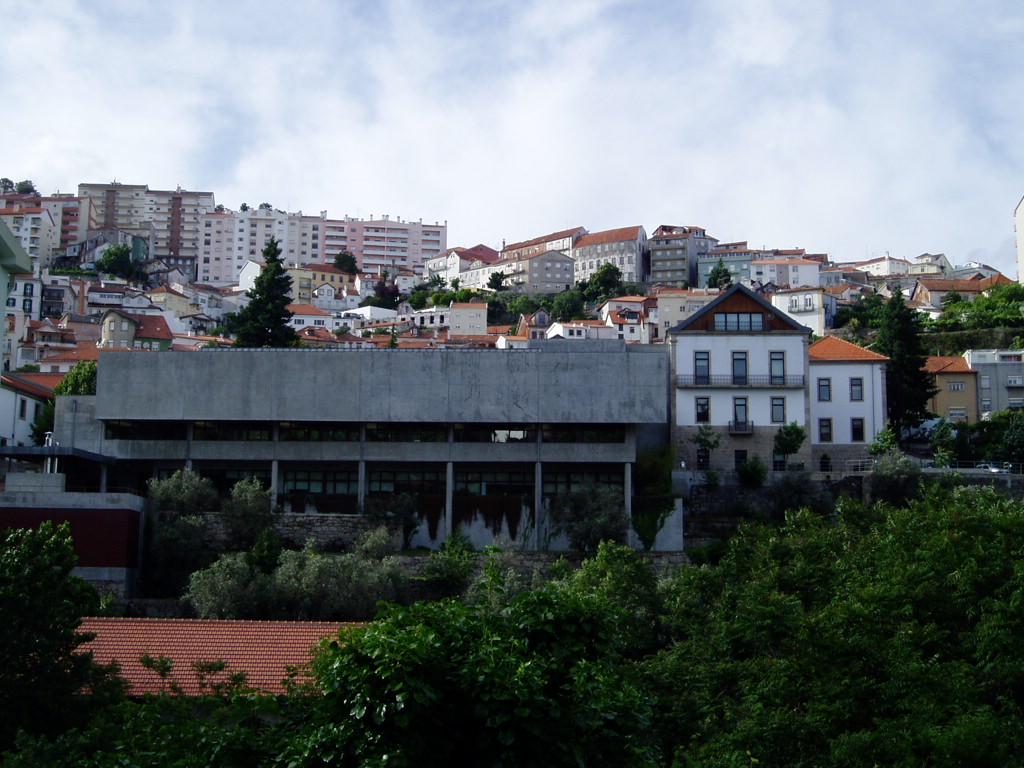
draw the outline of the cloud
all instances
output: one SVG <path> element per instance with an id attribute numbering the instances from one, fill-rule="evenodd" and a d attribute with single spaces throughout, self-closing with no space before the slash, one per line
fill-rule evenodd
<path id="1" fill-rule="evenodd" d="M 448 220 L 450 244 L 501 244 L 580 224 L 593 231 L 633 224 L 699 224 L 721 239 L 830 252 L 839 259 L 945 251 L 953 261 L 988 260 L 1012 273 L 1012 212 L 1022 193 L 1021 103 L 1023 9 L 1008 0 L 978 6 L 967 16 L 955 2 L 860 3 L 754 0 L 733 3 L 573 2 L 349 2 L 249 3 L 13 2 L 4 10 L 11 33 L 0 55 L 0 97 L 20 122 L 17 153 L 9 153 L 2 175 L 34 179 L 41 188 L 73 189 L 79 182 L 110 180 L 211 190 L 228 206 L 267 201 L 296 211 Z"/>

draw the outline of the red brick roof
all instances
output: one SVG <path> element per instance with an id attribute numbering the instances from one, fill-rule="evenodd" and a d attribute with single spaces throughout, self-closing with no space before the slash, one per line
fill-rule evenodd
<path id="1" fill-rule="evenodd" d="M 977 373 L 971 369 L 964 358 L 959 356 L 931 356 L 927 358 L 924 368 L 925 371 L 932 374 L 943 373 L 972 374 Z"/>
<path id="2" fill-rule="evenodd" d="M 639 240 L 641 228 L 640 226 L 632 226 L 583 235 L 575 242 L 575 248 L 581 248 L 586 246 L 611 243 L 616 242 L 635 242 Z"/>
<path id="3" fill-rule="evenodd" d="M 887 361 L 889 358 L 834 336 L 827 336 L 809 345 L 809 361 L 829 362 L 856 361 L 878 362 Z"/>
<path id="4" fill-rule="evenodd" d="M 65 376 L 65 374 L 43 373 L 22 373 L 13 372 L 2 374 L 2 383 L 14 390 L 39 397 L 51 397 L 54 389 Z"/>
<path id="5" fill-rule="evenodd" d="M 245 672 L 247 685 L 255 689 L 277 693 L 283 692 L 288 667 L 304 665 L 311 659 L 311 650 L 323 639 L 336 633 L 343 624 L 334 622 L 241 621 L 143 618 L 84 618 L 79 631 L 96 634 L 95 638 L 81 648 L 92 653 L 95 661 L 102 664 L 117 660 L 121 674 L 131 685 L 129 693 L 135 695 L 165 691 L 169 683 L 141 664 L 140 660 L 145 654 L 155 659 L 162 656 L 175 662 L 171 679 L 187 695 L 199 695 L 204 693 L 192 664 L 197 661 L 223 661 L 228 664 L 227 671 L 210 677 L 211 682 L 223 681 L 234 672 Z"/>
<path id="6" fill-rule="evenodd" d="M 529 240 L 507 245 L 501 250 L 506 251 L 510 251 L 541 244 L 556 240 L 560 240 L 569 237 L 578 232 L 585 231 L 582 227 L 577 227 L 565 230 Z"/>
<path id="7" fill-rule="evenodd" d="M 285 309 L 295 315 L 318 316 L 330 316 L 330 313 L 312 305 L 304 304 L 288 304 Z"/>

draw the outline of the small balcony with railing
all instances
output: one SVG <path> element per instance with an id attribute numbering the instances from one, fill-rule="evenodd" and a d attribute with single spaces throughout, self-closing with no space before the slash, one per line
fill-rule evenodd
<path id="1" fill-rule="evenodd" d="M 728 433 L 731 435 L 752 435 L 754 430 L 754 422 L 749 420 L 745 420 L 743 421 L 730 421 L 728 425 Z"/>
<path id="2" fill-rule="evenodd" d="M 801 389 L 805 387 L 805 375 L 709 375 L 681 374 L 676 377 L 677 388 L 768 388 Z"/>

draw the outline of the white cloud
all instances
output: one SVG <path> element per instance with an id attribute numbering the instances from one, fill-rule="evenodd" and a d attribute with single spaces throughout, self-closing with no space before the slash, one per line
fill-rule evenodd
<path id="1" fill-rule="evenodd" d="M 1012 211 L 1022 193 L 1021 92 L 1024 58 L 1018 43 L 1024 12 L 1010 0 L 973 7 L 967 17 L 960 2 L 857 3 L 763 0 L 679 4 L 602 2 L 358 3 L 250 3 L 10 2 L 5 9 L 6 46 L 0 53 L 0 92 L 7 114 L 19 115 L 16 132 L 9 122 L 2 176 L 33 178 L 42 189 L 73 189 L 78 182 L 109 180 L 213 190 L 226 205 L 263 202 L 335 216 L 380 214 L 448 221 L 451 244 L 517 240 L 579 224 L 595 231 L 630 224 L 686 223 L 705 226 L 717 237 L 773 247 L 800 246 L 850 259 L 889 251 L 901 257 L 944 250 L 954 261 L 989 260 L 1012 273 Z"/>

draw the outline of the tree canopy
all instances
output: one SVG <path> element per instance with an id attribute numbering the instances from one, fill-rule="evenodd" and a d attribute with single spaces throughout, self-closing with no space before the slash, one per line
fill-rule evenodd
<path id="1" fill-rule="evenodd" d="M 922 322 L 919 314 L 905 303 L 901 288 L 897 286 L 883 308 L 880 326 L 874 350 L 890 358 L 886 368 L 886 401 L 889 421 L 898 436 L 902 428 L 916 424 L 928 411 L 929 400 L 936 392 L 933 379 L 924 372 L 927 356 L 921 336 Z"/>
<path id="2" fill-rule="evenodd" d="M 291 302 L 291 289 L 292 279 L 284 269 L 280 245 L 274 237 L 267 241 L 262 253 L 264 264 L 251 289 L 246 294 L 250 302 L 236 314 L 232 327 L 235 334 L 234 347 L 288 347 L 296 341 L 296 334 L 289 324 L 292 312 L 286 308 Z"/>
<path id="3" fill-rule="evenodd" d="M 341 251 L 335 256 L 334 265 L 339 270 L 348 274 L 356 274 L 358 271 L 358 265 L 355 257 L 351 252 L 346 249 Z"/>
<path id="4" fill-rule="evenodd" d="M 23 728 L 31 732 L 45 731 L 65 723 L 71 697 L 89 680 L 90 658 L 79 652 L 79 646 L 89 638 L 77 632 L 82 616 L 95 614 L 99 606 L 98 596 L 93 588 L 71 573 L 77 562 L 67 524 L 55 527 L 47 521 L 36 530 L 9 529 L 0 532 L 0 616 L 4 617 L 4 650 L 0 657 L 0 710 L 5 714 L 0 720 L 0 750 L 10 747 L 17 729 Z"/>
<path id="5" fill-rule="evenodd" d="M 96 264 L 96 269 L 103 273 L 110 274 L 125 280 L 145 282 L 148 278 L 141 265 L 133 259 L 131 247 L 126 244 L 116 244 L 106 249 Z"/>
<path id="6" fill-rule="evenodd" d="M 725 265 L 724 260 L 720 258 L 716 265 L 709 274 L 706 287 L 724 290 L 732 285 L 732 277 L 727 266 Z"/>

